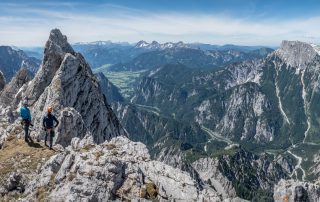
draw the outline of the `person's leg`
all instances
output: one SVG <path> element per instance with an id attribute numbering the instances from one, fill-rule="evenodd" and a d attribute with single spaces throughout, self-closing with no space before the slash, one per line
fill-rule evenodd
<path id="1" fill-rule="evenodd" d="M 49 130 L 51 129 L 46 129 L 45 140 L 45 144 L 47 147 L 47 137 L 50 131 Z"/>
<path id="2" fill-rule="evenodd" d="M 54 133 L 53 128 L 50 132 L 50 137 L 49 135 L 50 141 L 50 149 L 52 149 L 53 139 L 54 134 L 52 133 Z"/>
<path id="3" fill-rule="evenodd" d="M 29 126 L 28 122 L 24 121 L 24 125 L 25 137 L 25 141 L 28 142 L 28 134 Z"/>

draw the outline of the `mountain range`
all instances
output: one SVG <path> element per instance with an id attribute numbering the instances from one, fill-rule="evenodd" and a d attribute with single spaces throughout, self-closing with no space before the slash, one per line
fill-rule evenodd
<path id="1" fill-rule="evenodd" d="M 40 64 L 40 60 L 33 57 L 29 57 L 26 53 L 20 50 L 18 50 L 8 46 L 0 46 L 0 69 L 2 72 L 7 82 L 9 82 L 17 71 L 22 68 L 26 68 L 31 72 L 29 73 L 35 74 Z"/>
<path id="2" fill-rule="evenodd" d="M 263 47 L 240 47 L 230 46 L 210 48 L 206 45 L 177 43 L 140 42 L 135 45 L 124 43 L 101 42 L 70 45 L 58 29 L 53 29 L 44 49 L 42 64 L 33 69 L 28 66 L 19 66 L 11 80 L 7 82 L 5 68 L 0 75 L 0 146 L 0 160 L 7 163 L 0 166 L 0 199 L 25 201 L 40 200 L 75 201 L 79 200 L 96 201 L 110 200 L 209 201 L 282 201 L 286 198 L 291 201 L 319 200 L 319 146 L 320 109 L 317 104 L 319 93 L 319 46 L 298 41 L 284 41 L 276 51 Z M 61 123 L 56 130 L 55 151 L 47 152 L 42 143 L 23 144 L 19 138 L 23 134 L 16 110 L 26 98 L 33 113 L 34 127 L 30 135 L 35 139 L 42 139 L 41 119 L 48 105 L 52 105 Z M 9 54 L 1 61 L 10 61 L 14 54 Z"/>
<path id="3" fill-rule="evenodd" d="M 151 153 L 155 158 L 174 166 L 182 167 L 178 162 L 182 160 L 193 164 L 203 158 L 216 159 L 219 155 L 224 156 L 219 161 L 222 165 L 218 166 L 223 175 L 229 176 L 228 180 L 232 183 L 238 196 L 252 200 L 263 198 L 271 200 L 274 185 L 282 178 L 314 182 L 318 181 L 318 173 L 315 169 L 319 148 L 318 129 L 317 87 L 319 71 L 317 66 L 319 58 L 317 46 L 297 41 L 283 41 L 279 49 L 273 52 L 269 52 L 264 56 L 253 58 L 247 57 L 242 61 L 222 64 L 222 68 L 203 69 L 201 65 L 193 67 L 178 63 L 163 64 L 161 59 L 158 65 L 141 65 L 145 70 L 135 81 L 132 86 L 133 91 L 127 99 L 127 103 L 115 103 L 113 107 L 122 123 L 134 140 L 141 141 L 149 146 Z M 260 164 L 262 158 L 269 161 L 266 173 L 275 172 L 272 176 L 279 176 L 276 178 L 268 177 L 262 180 L 261 170 L 255 170 L 254 167 L 243 170 L 234 165 L 223 168 L 223 161 L 228 155 L 226 165 L 230 165 L 231 161 L 238 164 L 251 165 L 245 161 L 255 154 Z M 231 144 L 242 145 L 226 155 L 225 147 Z M 240 170 L 244 173 L 252 173 L 252 176 L 234 174 Z M 115 71 L 111 66 L 105 74 Z M 142 135 L 136 136 L 137 131 L 144 131 Z M 157 60 L 142 58 L 146 61 L 153 62 Z M 268 182 L 269 186 L 262 185 L 270 179 L 275 179 Z M 139 64 L 135 58 L 131 64 Z M 271 164 L 280 160 L 278 165 Z M 122 72 L 129 70 L 121 68 Z M 253 183 L 256 178 L 257 184 Z"/>

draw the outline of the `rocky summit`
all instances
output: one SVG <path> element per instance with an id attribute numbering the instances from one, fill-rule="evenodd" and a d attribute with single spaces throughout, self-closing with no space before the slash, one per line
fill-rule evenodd
<path id="1" fill-rule="evenodd" d="M 304 42 L 296 41 L 291 41 L 283 40 L 280 47 L 277 51 L 277 54 L 288 64 L 293 67 L 302 68 L 302 69 L 314 59 L 317 54 L 316 50 L 311 46 L 313 45 Z"/>

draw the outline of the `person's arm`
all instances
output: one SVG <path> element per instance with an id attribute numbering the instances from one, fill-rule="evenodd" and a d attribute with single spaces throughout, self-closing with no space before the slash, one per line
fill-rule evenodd
<path id="1" fill-rule="evenodd" d="M 53 118 L 56 123 L 55 127 L 57 127 L 59 124 L 59 122 L 55 116 L 53 116 Z"/>
<path id="2" fill-rule="evenodd" d="M 43 128 L 45 128 L 45 117 L 43 117 Z"/>

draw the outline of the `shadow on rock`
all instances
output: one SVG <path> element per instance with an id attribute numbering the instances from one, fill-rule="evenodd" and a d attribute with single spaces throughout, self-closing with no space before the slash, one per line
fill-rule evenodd
<path id="1" fill-rule="evenodd" d="M 38 143 L 37 143 L 32 140 L 30 141 L 27 142 L 27 143 L 30 147 L 39 148 L 43 148 L 43 146 L 42 146 Z"/>

